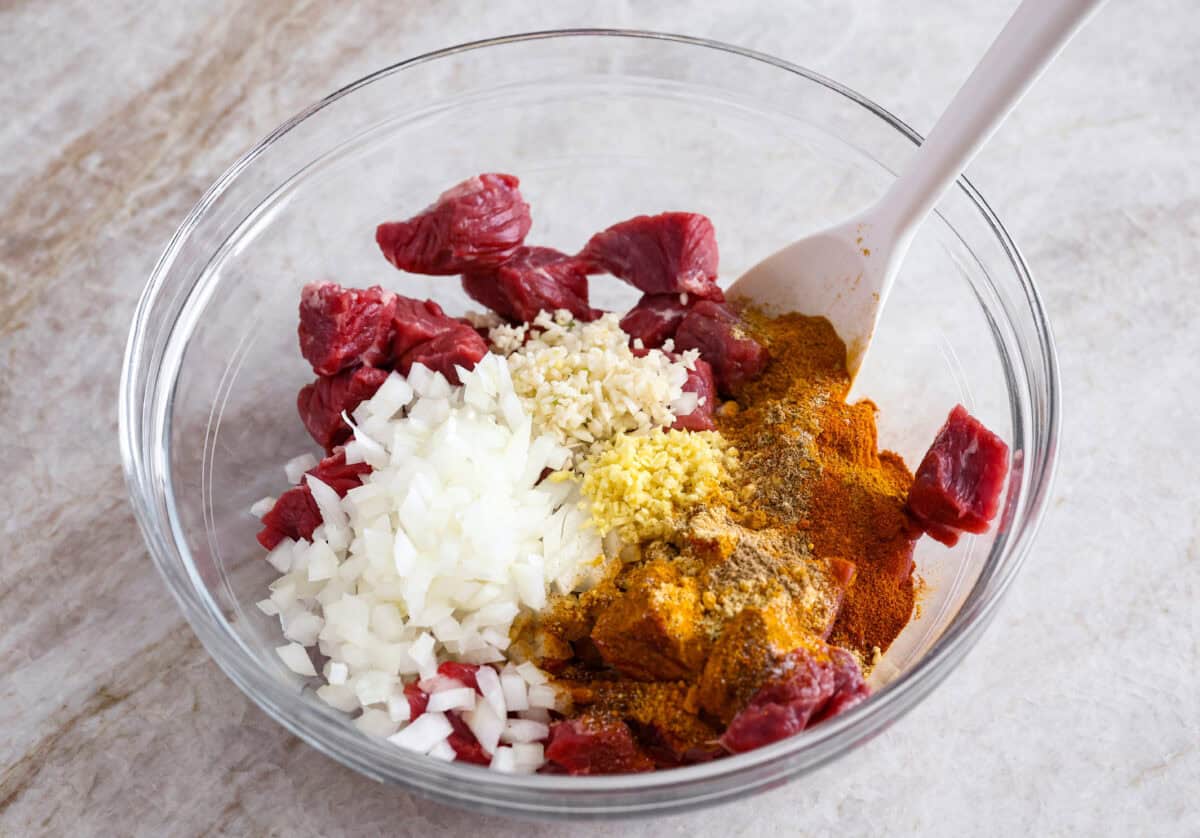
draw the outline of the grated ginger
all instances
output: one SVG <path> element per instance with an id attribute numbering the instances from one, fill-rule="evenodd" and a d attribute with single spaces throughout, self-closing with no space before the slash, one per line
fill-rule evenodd
<path id="1" fill-rule="evenodd" d="M 620 435 L 590 457 L 583 467 L 582 491 L 593 525 L 601 536 L 614 530 L 626 544 L 636 544 L 650 539 L 667 538 L 676 531 L 679 516 L 718 492 L 737 465 L 736 452 L 716 431 L 690 432 L 676 430 L 657 430 L 644 435 Z"/>

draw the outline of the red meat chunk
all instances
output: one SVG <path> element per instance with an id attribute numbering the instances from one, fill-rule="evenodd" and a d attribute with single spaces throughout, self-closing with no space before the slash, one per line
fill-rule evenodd
<path id="1" fill-rule="evenodd" d="M 391 353 L 393 360 L 402 358 L 409 350 L 461 325 L 461 321 L 446 315 L 440 305 L 432 300 L 419 300 L 399 295 L 395 305 L 392 323 L 393 336 Z"/>
<path id="2" fill-rule="evenodd" d="M 361 476 L 371 471 L 371 466 L 364 462 L 350 464 L 346 462 L 344 449 L 338 447 L 333 453 L 322 460 L 313 468 L 307 472 L 333 489 L 340 497 L 344 497 L 349 490 L 362 484 Z"/>
<path id="3" fill-rule="evenodd" d="M 347 289 L 329 281 L 306 284 L 301 295 L 298 332 L 301 353 L 318 375 L 334 375 L 346 368 L 360 364 L 377 365 L 386 359 L 390 342 L 392 314 L 397 296 L 376 286 L 363 290 Z"/>
<path id="4" fill-rule="evenodd" d="M 703 300 L 695 304 L 680 323 L 675 335 L 675 347 L 678 352 L 695 348 L 712 367 L 718 391 L 735 396 L 745 383 L 759 376 L 764 369 L 769 358 L 767 351 L 764 347 L 744 332 L 739 318 L 727 307 L 719 303 Z"/>
<path id="5" fill-rule="evenodd" d="M 471 369 L 487 351 L 487 343 L 471 325 L 447 315 L 437 303 L 431 300 L 421 300 L 400 296 L 396 302 L 392 324 L 393 328 L 392 351 L 393 360 L 402 374 L 408 375 L 413 363 L 419 362 L 441 373 L 454 383 L 460 383 L 454 368 L 455 364 Z"/>
<path id="6" fill-rule="evenodd" d="M 628 726 L 620 721 L 585 716 L 553 724 L 545 751 L 546 760 L 556 769 L 572 775 L 629 773 L 653 770 L 655 762 L 639 749 Z"/>
<path id="7" fill-rule="evenodd" d="M 831 655 L 835 669 L 835 685 L 833 697 L 813 714 L 809 721 L 810 726 L 834 717 L 856 706 L 870 697 L 871 691 L 864 679 L 858 663 L 848 651 L 834 648 Z"/>
<path id="8" fill-rule="evenodd" d="M 311 538 L 313 532 L 322 522 L 320 511 L 307 485 L 301 485 L 289 489 L 277 499 L 274 506 L 262 518 L 263 529 L 257 535 L 258 542 L 267 550 L 273 550 L 285 537 L 298 540 Z"/>
<path id="9" fill-rule="evenodd" d="M 416 682 L 412 682 L 405 685 L 403 693 L 409 704 L 410 710 L 410 721 L 414 721 L 426 711 L 429 699 L 429 695 L 420 689 Z"/>
<path id="10" fill-rule="evenodd" d="M 268 550 L 272 549 L 285 537 L 296 539 L 311 539 L 312 533 L 323 521 L 317 505 L 306 482 L 290 489 L 279 498 L 274 506 L 262 519 L 264 527 L 257 537 L 259 542 Z M 361 485 L 361 476 L 372 469 L 367 463 L 346 464 L 344 451 L 340 448 L 307 472 L 331 487 L 342 498 L 353 487 Z"/>
<path id="11" fill-rule="evenodd" d="M 962 405 L 957 405 L 951 412 L 919 466 L 908 497 L 908 508 L 914 519 L 927 534 L 950 547 L 956 543 L 961 532 L 983 533 L 999 510 L 1000 498 L 1008 468 L 1008 447 L 1003 441 L 968 413 Z"/>
<path id="12" fill-rule="evenodd" d="M 363 401 L 371 397 L 386 379 L 389 374 L 387 370 L 370 367 L 358 367 L 330 376 L 323 376 L 302 388 L 297 397 L 297 407 L 303 422 L 313 439 L 329 452 L 350 437 L 351 430 L 340 417 L 343 411 L 352 411 Z"/>
<path id="13" fill-rule="evenodd" d="M 412 348 L 400 360 L 399 369 L 406 376 L 414 363 L 419 363 L 445 376 L 454 385 L 461 383 L 455 367 L 459 366 L 469 370 L 488 352 L 487 342 L 472 327 L 453 321 L 454 328 Z"/>
<path id="14" fill-rule="evenodd" d="M 478 765 L 486 766 L 490 764 L 491 758 L 478 741 L 468 726 L 461 718 L 458 712 L 450 711 L 446 715 L 453 729 L 447 740 L 455 752 L 457 760 Z"/>
<path id="15" fill-rule="evenodd" d="M 530 208 L 519 193 L 519 179 L 509 174 L 481 174 L 456 185 L 442 194 L 434 204 L 416 216 L 405 221 L 380 223 L 376 232 L 376 242 L 386 258 L 399 269 L 422 274 L 449 275 L 496 267 L 508 259 L 522 243 L 531 226 Z"/>
<path id="16" fill-rule="evenodd" d="M 677 416 L 672 428 L 694 431 L 714 430 L 713 413 L 717 400 L 714 376 L 711 366 L 702 359 L 696 359 L 694 369 L 688 371 L 688 376 L 683 386 L 683 391 L 696 393 L 698 400 L 696 408 L 689 414 Z"/>
<path id="17" fill-rule="evenodd" d="M 463 288 L 469 296 L 508 320 L 518 323 L 532 321 L 539 312 L 566 309 L 580 320 L 591 321 L 600 315 L 588 305 L 588 282 L 586 270 L 578 260 L 551 248 L 539 247 L 522 247 L 506 262 L 493 271 L 466 274 L 462 279 Z"/>
<path id="18" fill-rule="evenodd" d="M 805 648 L 798 649 L 785 656 L 772 678 L 758 690 L 744 709 L 735 716 L 719 741 L 731 752 L 743 752 L 769 744 L 797 733 L 818 722 L 844 712 L 868 697 L 870 693 L 857 662 L 849 652 L 835 647 L 828 647 L 828 656 L 818 657 Z"/>
<path id="19" fill-rule="evenodd" d="M 478 687 L 476 675 L 480 665 L 450 661 L 440 663 L 437 670 L 439 675 L 455 680 L 478 691 Z"/>
<path id="20" fill-rule="evenodd" d="M 688 305 L 682 302 L 680 294 L 645 294 L 634 307 L 620 321 L 621 328 L 630 335 L 631 340 L 641 339 L 644 348 L 659 348 L 669 339 L 673 338 L 679 325 L 688 311 Z"/>
<path id="21" fill-rule="evenodd" d="M 648 294 L 687 293 L 706 299 L 723 300 L 723 294 L 717 285 L 718 252 L 713 225 L 707 217 L 696 213 L 668 212 L 653 216 L 639 216 L 619 223 L 593 236 L 578 255 L 589 273 L 610 273 Z"/>

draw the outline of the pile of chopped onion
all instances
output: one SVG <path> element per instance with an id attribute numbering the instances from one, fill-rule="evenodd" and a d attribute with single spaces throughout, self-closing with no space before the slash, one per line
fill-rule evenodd
<path id="1" fill-rule="evenodd" d="M 439 662 L 504 663 L 513 621 L 523 609 L 543 609 L 550 591 L 565 593 L 588 588 L 601 575 L 602 543 L 588 525 L 574 481 L 542 481 L 543 472 L 564 467 L 571 455 L 552 433 L 536 431 L 502 357 L 488 354 L 472 371 L 459 370 L 462 386 L 453 386 L 438 373 L 415 364 L 406 379 L 394 371 L 377 392 L 347 417 L 355 432 L 345 451 L 347 463 L 367 462 L 373 469 L 344 497 L 305 471 L 314 464 L 310 456 L 288 462 L 288 477 L 305 478 L 324 519 L 309 541 L 283 540 L 267 558 L 282 573 L 259 608 L 279 619 L 289 644 L 277 649 L 286 666 L 301 675 L 316 676 L 310 646 L 326 658 L 319 697 L 345 712 L 363 711 L 355 723 L 369 735 L 386 736 L 400 746 L 447 759 L 448 711 L 459 711 L 499 770 L 535 770 L 533 724 L 546 725 L 554 691 L 532 664 L 500 671 L 480 668 L 482 701 L 461 684 L 447 686 L 437 673 Z M 416 679 L 431 696 L 429 710 L 411 724 L 403 685 Z"/>

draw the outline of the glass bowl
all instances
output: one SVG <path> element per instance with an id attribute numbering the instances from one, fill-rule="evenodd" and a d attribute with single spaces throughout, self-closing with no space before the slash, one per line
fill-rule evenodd
<path id="1" fill-rule="evenodd" d="M 921 138 L 884 109 L 828 78 L 768 56 L 714 42 L 646 32 L 588 30 L 537 33 L 468 44 L 399 63 L 342 89 L 283 125 L 221 176 L 187 217 L 157 264 L 135 313 L 125 358 L 120 398 L 122 453 L 132 501 L 154 561 L 200 639 L 221 668 L 259 706 L 302 740 L 365 775 L 474 810 L 545 817 L 594 817 L 670 813 L 743 797 L 812 770 L 875 736 L 929 693 L 975 644 L 1033 541 L 1052 477 L 1058 422 L 1057 372 L 1052 340 L 1039 297 L 1020 253 L 983 198 L 964 180 L 941 202 L 912 247 L 855 392 L 879 405 L 879 441 L 915 465 L 952 406 L 959 401 L 1012 445 L 1012 477 L 998 526 L 949 550 L 923 538 L 915 558 L 926 587 L 919 613 L 872 674 L 877 694 L 857 708 L 789 740 L 713 763 L 648 774 L 604 777 L 512 776 L 414 755 L 364 736 L 282 665 L 272 648 L 282 642 L 278 626 L 254 607 L 275 574 L 261 558 L 251 503 L 284 487 L 283 462 L 313 448 L 295 412 L 295 391 L 312 377 L 296 346 L 297 295 L 305 282 L 326 277 L 354 287 L 379 283 L 412 296 L 432 296 L 454 315 L 468 307 L 455 279 L 398 274 L 378 254 L 372 232 L 379 221 L 409 216 L 449 185 L 483 170 L 516 173 L 535 214 L 529 242 L 575 251 L 591 233 L 631 215 L 677 209 L 707 213 L 718 230 L 723 278 L 733 278 L 763 254 L 866 205 L 882 193 Z M 636 294 L 612 280 L 595 280 L 594 303 L 615 310 L 632 304 Z"/>

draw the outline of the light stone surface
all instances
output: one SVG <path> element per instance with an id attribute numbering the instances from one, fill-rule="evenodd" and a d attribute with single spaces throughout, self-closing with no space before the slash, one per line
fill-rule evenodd
<path id="1" fill-rule="evenodd" d="M 945 0 L 750 0 L 734 3 L 567 0 L 551 3 L 409 0 L 368 3 L 9 0 L 0 9 L 0 361 L 0 456 L 11 476 L 0 485 L 6 542 L 0 579 L 0 835 L 622 835 L 1190 835 L 1200 832 L 1200 492 L 1196 491 L 1200 285 L 1200 183 L 1196 145 L 1200 130 L 1200 10 L 1192 0 L 1114 2 L 1069 48 L 973 165 L 969 174 L 1012 232 L 1040 281 L 1058 338 L 1065 390 L 1060 475 L 1039 543 L 985 639 L 923 705 L 867 746 L 799 782 L 718 810 L 630 824 L 529 825 L 455 811 L 368 781 L 309 749 L 268 719 L 211 664 L 154 573 L 127 503 L 119 467 L 115 405 L 121 353 L 135 300 L 161 248 L 202 190 L 243 151 L 299 108 L 375 68 L 446 44 L 524 30 L 583 25 L 636 26 L 718 38 L 782 56 L 848 83 L 925 131 L 1016 3 Z"/>

